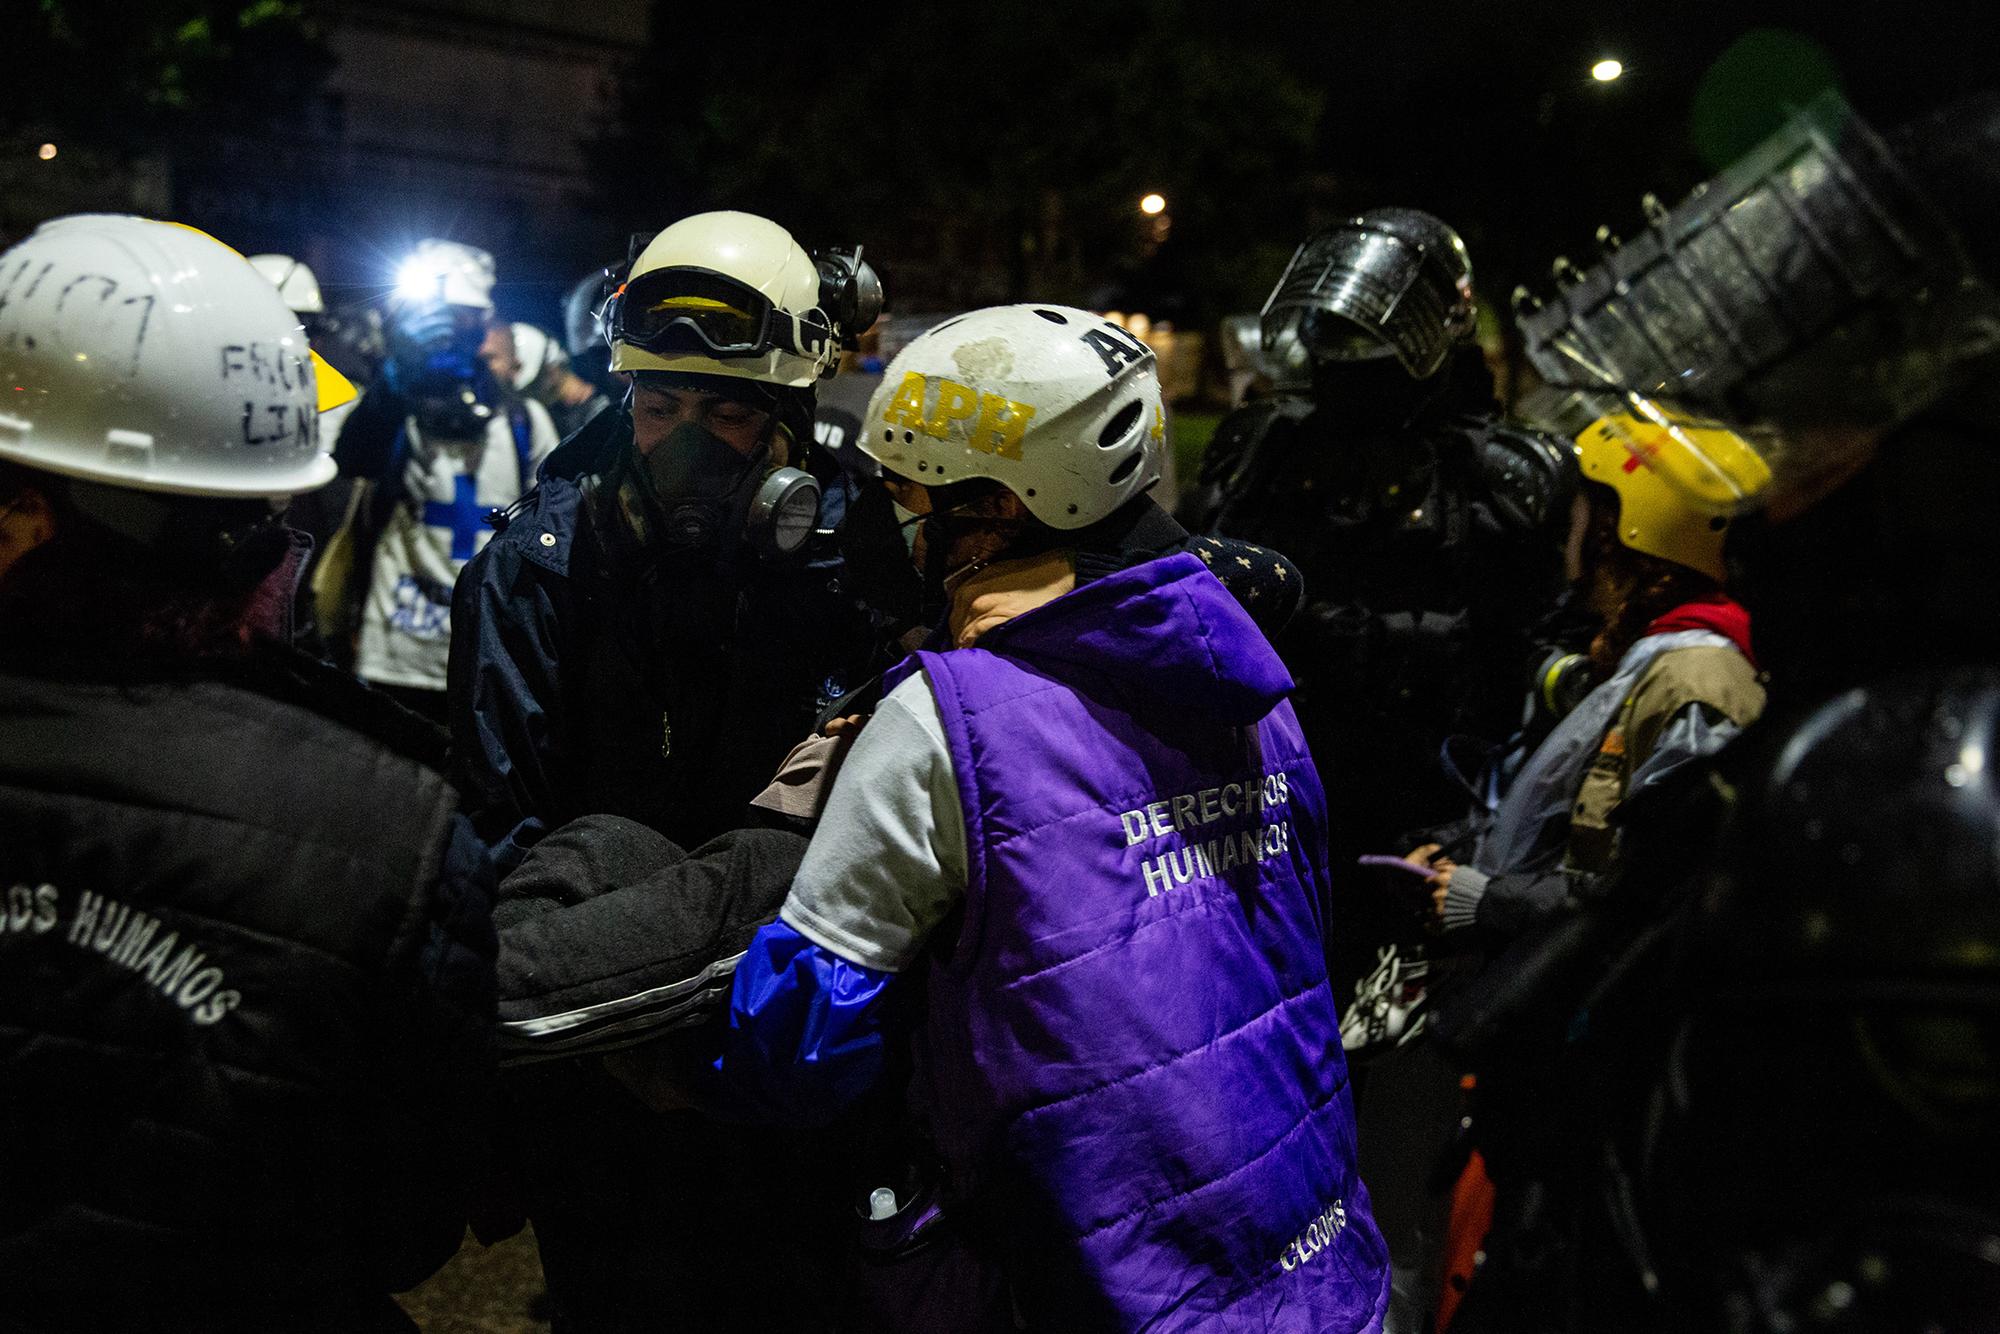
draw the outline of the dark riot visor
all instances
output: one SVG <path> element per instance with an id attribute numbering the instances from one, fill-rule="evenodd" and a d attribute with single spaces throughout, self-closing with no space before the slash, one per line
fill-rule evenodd
<path id="1" fill-rule="evenodd" d="M 779 350 L 806 356 L 818 356 L 832 338 L 831 331 L 817 319 L 801 317 L 779 309 L 764 294 L 727 275 L 700 268 L 674 266 L 634 277 L 617 297 L 612 323 L 613 339 L 655 353 L 680 353 L 721 358 L 755 357 Z"/>

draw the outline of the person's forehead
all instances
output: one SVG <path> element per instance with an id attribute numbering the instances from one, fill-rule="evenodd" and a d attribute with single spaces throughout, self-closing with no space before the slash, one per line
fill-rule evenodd
<path id="1" fill-rule="evenodd" d="M 639 396 L 692 402 L 698 404 L 725 401 L 724 396 L 715 392 L 696 389 L 690 387 L 641 385 L 637 387 Z"/>

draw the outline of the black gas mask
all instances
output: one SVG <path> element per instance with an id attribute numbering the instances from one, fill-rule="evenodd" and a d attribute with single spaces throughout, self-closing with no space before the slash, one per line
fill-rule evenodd
<path id="1" fill-rule="evenodd" d="M 1424 380 L 1414 379 L 1394 356 L 1385 354 L 1371 358 L 1347 360 L 1317 360 L 1312 364 L 1311 381 L 1314 399 L 1320 406 L 1336 412 L 1352 432 L 1402 429 L 1438 396 L 1447 377 L 1438 374 Z"/>
<path id="2" fill-rule="evenodd" d="M 771 449 L 768 435 L 747 457 L 697 422 L 683 421 L 644 457 L 633 451 L 632 472 L 644 499 L 654 540 L 674 550 L 713 552 L 727 557 L 745 545 L 767 562 L 779 563 L 801 556 L 815 533 L 821 493 L 818 481 L 800 468 L 766 468 Z"/>
<path id="3" fill-rule="evenodd" d="M 486 311 L 436 301 L 398 302 L 389 313 L 386 330 L 387 359 L 382 372 L 387 383 L 409 400 L 424 431 L 456 439 L 483 439 L 501 396 L 499 386 L 480 353 L 489 327 Z"/>

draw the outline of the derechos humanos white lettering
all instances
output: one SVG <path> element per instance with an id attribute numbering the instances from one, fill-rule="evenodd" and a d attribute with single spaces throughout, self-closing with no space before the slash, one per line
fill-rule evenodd
<path id="1" fill-rule="evenodd" d="M 1215 877 L 1239 865 L 1261 862 L 1290 851 L 1293 830 L 1288 818 L 1270 818 L 1275 808 L 1288 808 L 1290 795 L 1288 773 L 1276 771 L 1263 775 L 1158 800 L 1120 814 L 1121 829 L 1128 848 L 1153 840 L 1165 839 L 1220 822 L 1257 821 L 1251 827 L 1222 831 L 1204 840 L 1181 842 L 1141 862 L 1146 894 L 1151 898 L 1182 884 Z"/>
<path id="2" fill-rule="evenodd" d="M 144 976 L 148 984 L 177 1005 L 195 1025 L 211 1026 L 241 1003 L 241 992 L 226 988 L 223 970 L 208 963 L 206 954 L 192 941 L 183 941 L 174 929 L 163 932 L 159 918 L 107 896 L 81 890 L 67 918 L 66 941 L 77 948 L 93 951 L 115 966 Z M 36 886 L 17 884 L 8 889 L 0 913 L 0 934 L 44 935 L 62 926 L 65 918 L 63 896 L 56 886 L 47 883 Z"/>

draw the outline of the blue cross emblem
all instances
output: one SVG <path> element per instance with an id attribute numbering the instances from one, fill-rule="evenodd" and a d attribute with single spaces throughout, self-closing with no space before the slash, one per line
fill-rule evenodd
<path id="1" fill-rule="evenodd" d="M 454 479 L 454 499 L 449 503 L 432 500 L 424 502 L 422 517 L 425 524 L 450 528 L 453 535 L 451 555 L 456 562 L 470 560 L 475 552 L 476 539 L 484 527 L 484 513 L 476 498 L 476 478 L 459 473 Z"/>

